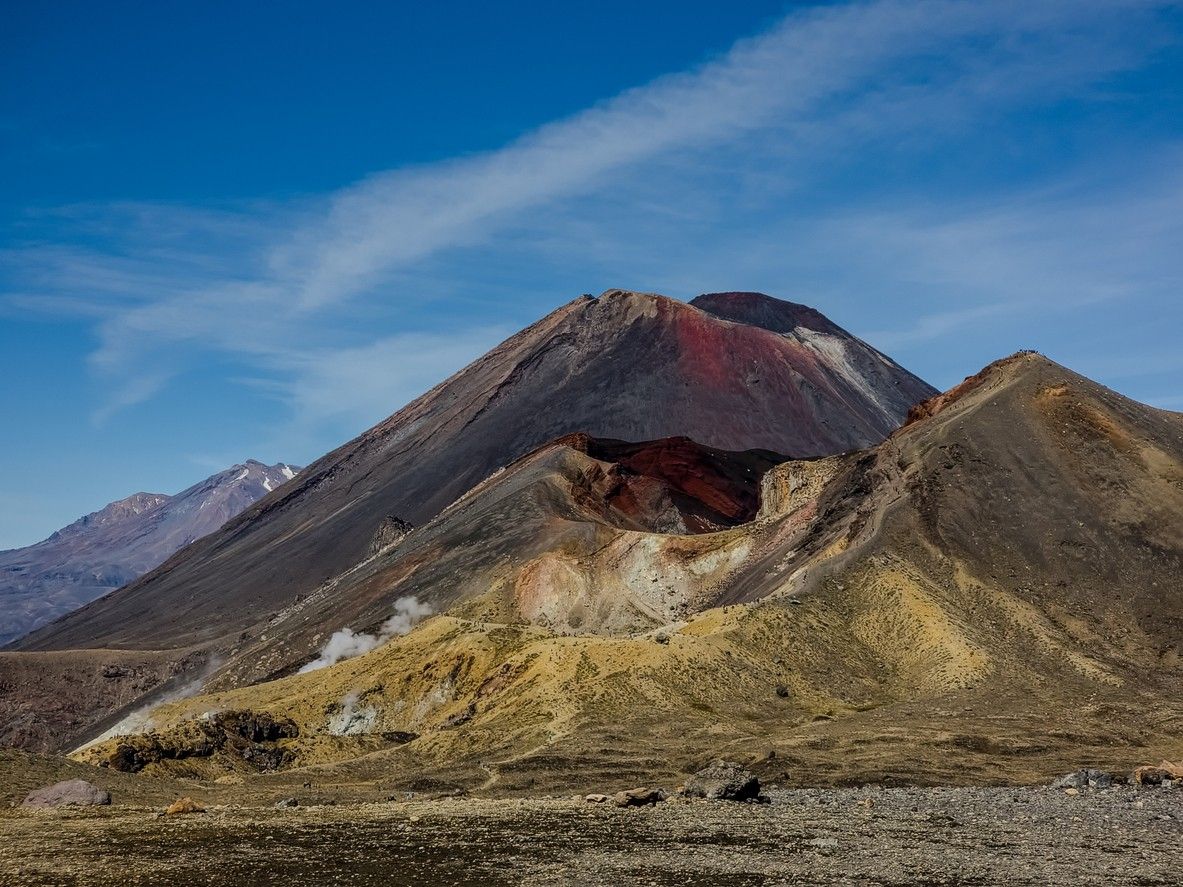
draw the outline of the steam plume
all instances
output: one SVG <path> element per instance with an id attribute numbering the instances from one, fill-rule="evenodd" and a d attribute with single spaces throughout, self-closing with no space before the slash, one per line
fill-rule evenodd
<path id="1" fill-rule="evenodd" d="M 415 596 L 406 596 L 395 601 L 395 613 L 383 623 L 377 634 L 359 633 L 348 627 L 334 632 L 316 659 L 303 666 L 298 673 L 305 673 L 329 666 L 343 660 L 364 654 L 380 646 L 396 636 L 406 634 L 418 621 L 433 613 L 429 604 L 419 602 Z"/>

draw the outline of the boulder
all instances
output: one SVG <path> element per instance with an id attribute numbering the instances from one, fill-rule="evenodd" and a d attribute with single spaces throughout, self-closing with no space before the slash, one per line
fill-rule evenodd
<path id="1" fill-rule="evenodd" d="M 1151 766 L 1142 766 L 1135 769 L 1131 775 L 1131 782 L 1137 785 L 1161 785 L 1165 782 L 1169 784 L 1177 780 L 1183 780 L 1183 763 L 1172 762 L 1164 760 L 1157 765 Z"/>
<path id="2" fill-rule="evenodd" d="M 641 787 L 618 792 L 612 798 L 617 807 L 635 807 L 652 805 L 666 800 L 666 793 L 660 789 L 645 787 Z"/>
<path id="3" fill-rule="evenodd" d="M 760 783 L 756 775 L 734 762 L 716 761 L 699 771 L 685 783 L 685 796 L 710 800 L 755 801 L 760 799 Z"/>
<path id="4" fill-rule="evenodd" d="M 1113 783 L 1113 777 L 1106 772 L 1094 769 L 1083 769 L 1067 774 L 1054 781 L 1050 786 L 1054 789 L 1105 789 L 1111 787 Z"/>
<path id="5" fill-rule="evenodd" d="M 583 800 L 589 803 L 604 803 L 610 800 L 608 795 L 597 793 L 593 793 L 585 796 Z"/>
<path id="6" fill-rule="evenodd" d="M 205 808 L 200 804 L 189 797 L 182 797 L 175 801 L 164 811 L 166 815 L 177 815 L 197 813 L 206 813 Z"/>
<path id="7" fill-rule="evenodd" d="M 22 806 L 35 807 L 82 806 L 109 805 L 111 801 L 110 793 L 82 779 L 72 779 L 37 789 L 27 795 Z"/>

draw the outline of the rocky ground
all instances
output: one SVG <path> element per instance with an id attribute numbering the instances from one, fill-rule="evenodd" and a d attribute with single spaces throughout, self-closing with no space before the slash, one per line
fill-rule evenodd
<path id="1" fill-rule="evenodd" d="M 778 885 L 782 884 L 843 885 L 1178 885 L 1183 879 L 1179 850 L 1183 839 L 1183 789 L 1119 787 L 1076 794 L 1045 788 L 910 788 L 771 791 L 772 804 L 672 801 L 650 807 L 624 809 L 572 799 L 502 800 L 400 800 L 377 804 L 302 806 L 290 809 L 211 805 L 208 813 L 158 817 L 159 808 L 114 806 L 34 811 L 17 807 L 0 812 L 0 881 L 12 887 L 31 885 L 283 884 L 399 885 Z"/>

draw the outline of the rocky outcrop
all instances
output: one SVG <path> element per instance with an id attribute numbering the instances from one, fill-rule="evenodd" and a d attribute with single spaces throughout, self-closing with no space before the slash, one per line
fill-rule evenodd
<path id="1" fill-rule="evenodd" d="M 634 789 L 624 790 L 616 793 L 613 797 L 614 804 L 619 808 L 650 806 L 666 800 L 668 796 L 661 788 L 639 787 Z"/>
<path id="2" fill-rule="evenodd" d="M 1068 774 L 1054 781 L 1051 786 L 1054 789 L 1104 789 L 1113 786 L 1113 777 L 1108 773 L 1095 769 L 1084 769 Z"/>
<path id="3" fill-rule="evenodd" d="M 289 765 L 294 759 L 292 752 L 281 745 L 281 741 L 297 737 L 300 731 L 292 720 L 276 717 L 266 712 L 228 711 L 184 723 L 165 732 L 123 736 L 106 745 L 92 763 L 125 772 L 138 772 L 153 765 L 195 758 L 209 758 L 217 754 L 239 760 L 252 769 L 260 771 L 274 771 Z"/>
<path id="4" fill-rule="evenodd" d="M 548 446 L 566 446 L 612 466 L 605 480 L 598 485 L 604 503 L 622 516 L 634 519 L 640 528 L 658 532 L 681 533 L 710 533 L 753 520 L 760 508 L 761 480 L 772 467 L 787 460 L 785 456 L 766 450 L 726 451 L 706 447 L 684 437 L 638 442 L 598 439 L 584 433 L 561 438 Z"/>
<path id="5" fill-rule="evenodd" d="M 1131 775 L 1130 781 L 1137 785 L 1162 785 L 1166 783 L 1172 783 L 1183 779 L 1183 764 L 1164 760 L 1157 765 L 1149 765 L 1136 768 Z"/>
<path id="6" fill-rule="evenodd" d="M 413 525 L 394 515 L 389 515 L 382 520 L 374 534 L 370 544 L 370 556 L 375 555 L 399 542 L 414 529 Z"/>
<path id="7" fill-rule="evenodd" d="M 717 760 L 698 772 L 686 782 L 684 793 L 687 797 L 710 800 L 753 801 L 760 799 L 760 783 L 757 776 L 736 763 Z"/>

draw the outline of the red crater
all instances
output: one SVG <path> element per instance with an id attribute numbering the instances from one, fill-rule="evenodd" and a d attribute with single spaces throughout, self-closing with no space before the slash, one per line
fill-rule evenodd
<path id="1" fill-rule="evenodd" d="M 683 436 L 636 443 L 577 434 L 567 436 L 555 442 L 583 452 L 597 460 L 612 463 L 618 467 L 621 481 L 608 495 L 608 504 L 644 524 L 652 524 L 656 518 L 651 511 L 661 502 L 672 502 L 690 533 L 712 532 L 752 520 L 759 510 L 761 481 L 766 471 L 787 457 L 767 450 L 725 451 L 703 446 Z"/>

